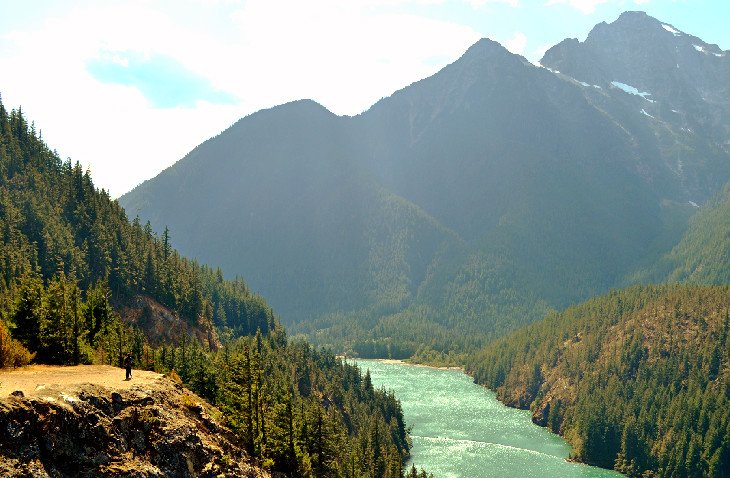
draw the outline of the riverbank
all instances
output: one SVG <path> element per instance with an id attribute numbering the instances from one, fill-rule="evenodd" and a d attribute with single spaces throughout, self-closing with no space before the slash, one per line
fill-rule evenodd
<path id="1" fill-rule="evenodd" d="M 421 367 L 438 370 L 449 370 L 465 372 L 464 368 L 459 366 L 439 366 L 419 363 L 411 362 L 407 360 L 395 359 L 352 359 L 356 361 L 359 360 L 366 360 L 373 361 L 385 364 L 405 365 L 410 366 L 417 367 Z"/>
<path id="2" fill-rule="evenodd" d="M 463 366 L 449 365 L 441 365 L 430 363 L 424 363 L 411 361 L 411 359 L 395 359 L 373 358 L 350 357 L 342 355 L 338 355 L 337 358 L 351 362 L 366 361 L 372 361 L 387 364 L 405 365 L 410 366 L 428 368 L 438 370 L 445 370 L 460 371 L 468 375 Z"/>
<path id="3" fill-rule="evenodd" d="M 365 369 L 369 369 L 374 386 L 392 390 L 401 401 L 406 425 L 412 428 L 411 462 L 439 476 L 458 478 L 482 478 L 489 475 L 507 478 L 538 476 L 549 478 L 615 478 L 623 475 L 608 470 L 567 462 L 572 449 L 564 439 L 532 423 L 530 411 L 506 407 L 497 400 L 493 392 L 477 384 L 458 367 L 439 367 L 412 364 L 407 361 L 390 359 L 347 359 Z"/>

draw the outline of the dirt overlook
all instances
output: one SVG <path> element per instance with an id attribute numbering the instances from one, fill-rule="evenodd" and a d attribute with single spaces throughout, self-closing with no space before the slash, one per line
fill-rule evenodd
<path id="1" fill-rule="evenodd" d="M 172 380 L 154 372 L 134 370 L 132 380 L 126 381 L 123 369 L 110 366 L 80 366 L 68 367 L 36 365 L 14 370 L 0 370 L 0 476 L 47 477 L 270 477 L 268 473 L 252 465 L 246 455 L 236 444 L 235 437 L 213 417 L 220 417 L 220 412 Z"/>

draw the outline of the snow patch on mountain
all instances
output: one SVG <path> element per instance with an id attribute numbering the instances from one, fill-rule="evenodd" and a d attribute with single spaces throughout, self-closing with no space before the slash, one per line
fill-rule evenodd
<path id="1" fill-rule="evenodd" d="M 611 81 L 611 85 L 622 90 L 623 91 L 629 94 L 639 96 L 652 103 L 655 101 L 646 97 L 652 94 L 648 92 L 641 92 L 636 88 L 627 84 L 616 81 Z"/>
<path id="2" fill-rule="evenodd" d="M 578 80 L 574 78 L 564 74 L 559 71 L 546 66 L 541 64 L 538 64 L 539 67 L 543 68 L 560 77 L 564 79 L 567 79 L 580 85 L 584 87 L 592 87 L 598 89 L 602 89 L 600 85 L 590 84 L 586 82 Z M 651 99 L 647 101 L 653 102 Z"/>
<path id="3" fill-rule="evenodd" d="M 699 52 L 706 54 L 711 54 L 717 57 L 722 57 L 726 54 L 724 52 L 720 53 L 713 52 L 709 51 L 704 47 L 699 45 L 693 44 L 693 47 Z"/>
<path id="4" fill-rule="evenodd" d="M 662 28 L 671 33 L 675 36 L 680 36 L 682 33 L 668 25 L 664 24 L 662 24 Z"/>
<path id="5" fill-rule="evenodd" d="M 646 110 L 642 108 L 640 112 L 645 115 L 653 119 L 656 118 L 650 114 L 649 113 L 645 111 Z"/>

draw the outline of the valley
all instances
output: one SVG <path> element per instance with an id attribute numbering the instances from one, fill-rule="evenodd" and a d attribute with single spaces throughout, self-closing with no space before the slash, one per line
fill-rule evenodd
<path id="1" fill-rule="evenodd" d="M 116 199 L 95 184 L 90 169 L 58 155 L 21 108 L 7 110 L 0 100 L 0 397 L 0 425 L 25 441 L 19 453 L 8 439 L 0 443 L 0 470 L 34 476 L 269 476 L 314 478 L 547 477 L 728 477 L 730 463 L 730 52 L 641 11 L 630 11 L 594 25 L 583 41 L 569 37 L 546 49 L 537 63 L 486 37 L 474 42 L 453 62 L 379 100 L 356 115 L 338 115 L 311 99 L 292 100 L 245 115 L 150 179 Z M 134 362 L 135 380 L 117 383 L 115 375 L 126 360 Z M 130 67 L 130 59 L 116 51 L 109 72 Z M 73 452 L 76 434 L 102 448 Z M 175 418 L 156 409 L 158 401 L 173 404 Z M 412 366 L 398 360 L 460 370 Z"/>
<path id="2" fill-rule="evenodd" d="M 689 285 L 727 284 L 728 182 L 730 178 L 730 98 L 724 78 L 730 77 L 730 62 L 725 52 L 642 12 L 624 12 L 614 23 L 597 23 L 583 42 L 569 38 L 548 49 L 538 66 L 486 38 L 475 43 L 460 58 L 432 76 L 405 87 L 354 117 L 337 116 L 311 100 L 291 102 L 248 116 L 194 150 L 174 166 L 121 197 L 119 202 L 156 228 L 169 225 L 182 236 L 173 240 L 188 254 L 242 273 L 269 299 L 291 330 L 316 344 L 353 357 L 407 359 L 428 364 L 465 366 L 475 382 L 495 390 L 505 404 L 532 411 L 532 420 L 569 440 L 574 459 L 636 476 L 720 476 L 730 465 L 729 416 L 718 411 L 727 409 L 729 351 L 722 289 L 696 289 Z M 693 426 L 681 411 L 688 404 L 705 418 Z M 226 206 L 215 213 L 198 209 L 207 200 Z M 663 418 L 648 396 L 674 411 Z M 643 289 L 630 286 L 650 283 L 687 284 Z M 213 242 L 200 231 L 227 230 Z M 659 312 L 642 308 L 656 300 Z"/>
<path id="3" fill-rule="evenodd" d="M 691 34 L 669 32 L 662 22 L 641 12 L 625 12 L 615 22 L 597 24 L 583 43 L 567 39 L 548 50 L 538 66 L 484 38 L 439 72 L 393 93 L 357 116 L 337 116 L 312 100 L 295 101 L 253 113 L 195 148 L 179 162 L 121 197 L 120 203 L 159 233 L 169 226 L 173 243 L 185 254 L 224 270 L 229 277 L 244 276 L 253 289 L 267 298 L 287 326 L 320 345 L 363 357 L 446 357 L 476 349 L 544 315 L 628 284 L 674 280 L 655 266 L 680 242 L 699 206 L 713 200 L 730 178 L 730 103 L 724 78 L 730 75 L 730 58 Z"/>

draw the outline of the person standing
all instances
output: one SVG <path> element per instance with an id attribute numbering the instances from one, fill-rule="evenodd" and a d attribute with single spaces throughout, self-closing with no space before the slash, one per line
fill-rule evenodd
<path id="1" fill-rule="evenodd" d="M 124 361 L 124 365 L 126 372 L 126 379 L 124 380 L 131 380 L 132 376 L 132 358 L 130 353 L 128 353 L 125 358 Z"/>

